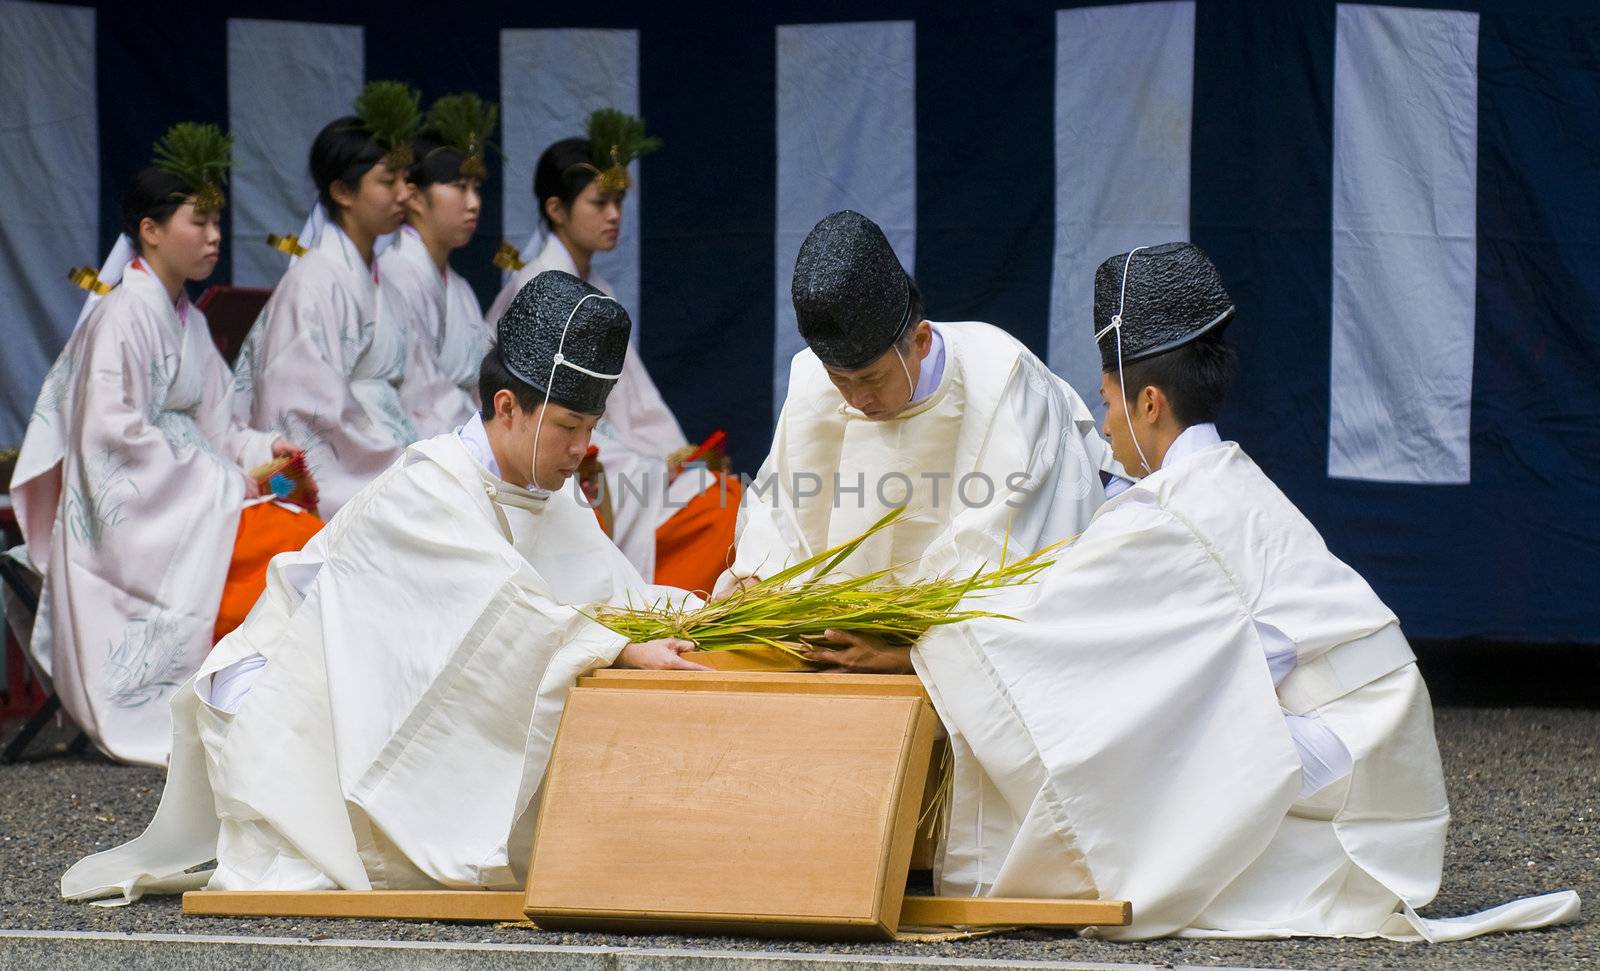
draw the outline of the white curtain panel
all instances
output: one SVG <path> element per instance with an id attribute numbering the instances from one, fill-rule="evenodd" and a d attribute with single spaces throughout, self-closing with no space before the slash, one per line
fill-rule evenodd
<path id="1" fill-rule="evenodd" d="M 774 397 L 774 417 L 786 397 L 790 360 L 802 347 L 790 294 L 794 264 L 804 238 L 818 220 L 834 211 L 853 208 L 880 224 L 907 272 L 915 273 L 916 203 L 916 57 L 914 24 L 907 21 L 780 26 L 777 30 L 777 136 Z"/>
<path id="2" fill-rule="evenodd" d="M 1476 293 L 1477 13 L 1340 4 L 1337 14 L 1334 120 L 1330 409 L 1328 475 L 1338 478 L 1414 483 L 1459 484 L 1470 482 L 1470 429 Z"/>
<path id="3" fill-rule="evenodd" d="M 1138 246 L 1189 239 L 1195 4 L 1186 0 L 1073 9 L 1057 12 L 1055 133 L 1056 215 L 1048 353 L 1050 367 L 1067 380 L 1098 413 L 1103 411 L 1097 392 L 1101 371 L 1092 328 L 1094 269 L 1107 258 Z"/>

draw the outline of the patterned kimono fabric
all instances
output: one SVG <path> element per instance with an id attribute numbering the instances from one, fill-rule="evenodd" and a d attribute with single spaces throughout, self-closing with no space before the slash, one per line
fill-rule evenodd
<path id="1" fill-rule="evenodd" d="M 405 333 L 386 310 L 376 268 L 368 266 L 345 233 L 331 223 L 320 233 L 310 252 L 293 264 L 278 285 L 244 343 L 234 371 L 235 412 L 253 428 L 273 431 L 302 446 L 319 490 L 321 515 L 328 520 L 361 488 L 389 466 L 417 436 L 399 396 L 407 355 Z"/>
<path id="2" fill-rule="evenodd" d="M 249 430 L 233 419 L 227 369 L 212 343 L 204 316 L 183 299 L 176 308 L 160 281 L 136 261 L 115 290 L 98 304 L 74 333 L 45 380 L 27 432 L 13 490 L 30 560 L 45 582 L 29 648 L 39 668 L 49 676 L 67 712 L 108 756 L 124 761 L 163 766 L 170 747 L 169 696 L 201 663 L 211 643 L 224 581 L 239 530 L 248 470 L 270 459 L 273 433 Z M 245 531 L 256 547 L 299 548 L 293 540 L 259 536 Z"/>

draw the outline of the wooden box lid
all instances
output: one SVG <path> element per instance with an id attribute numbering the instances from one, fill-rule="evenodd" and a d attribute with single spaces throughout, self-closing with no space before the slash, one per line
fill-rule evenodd
<path id="1" fill-rule="evenodd" d="M 779 933 L 789 936 L 891 937 L 897 927 L 915 828 L 937 721 L 918 684 L 875 676 L 602 671 L 580 682 L 568 699 L 546 778 L 528 880 L 527 912 L 542 928 Z"/>

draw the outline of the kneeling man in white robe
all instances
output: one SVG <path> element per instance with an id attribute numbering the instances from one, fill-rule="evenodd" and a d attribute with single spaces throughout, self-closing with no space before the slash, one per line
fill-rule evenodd
<path id="1" fill-rule="evenodd" d="M 242 626 L 223 640 L 173 702 L 174 751 L 166 789 L 152 825 L 134 842 L 81 860 L 62 877 L 63 896 L 77 899 L 191 889 L 515 889 L 523 885 L 539 788 L 566 695 L 578 676 L 603 665 L 698 668 L 680 658 L 688 641 L 632 643 L 585 617 L 583 604 L 641 602 L 651 592 L 568 485 L 627 353 L 630 322 L 622 306 L 571 275 L 548 271 L 526 285 L 498 325 L 499 340 L 481 367 L 484 413 L 457 430 L 413 445 L 302 551 L 273 559 L 264 596 Z M 216 871 L 184 873 L 214 857 Z"/>
<path id="2" fill-rule="evenodd" d="M 904 505 L 908 512 L 894 528 L 875 535 L 842 565 L 841 572 L 859 574 L 887 569 L 895 582 L 976 571 L 1011 552 L 1024 554 L 1080 532 L 1104 498 L 1101 471 L 1117 471 L 1081 397 L 1015 338 L 986 322 L 930 322 L 924 318 L 921 294 L 876 223 L 848 209 L 821 219 L 799 249 L 791 287 L 798 328 L 808 347 L 795 356 L 771 451 L 743 496 L 734 562 L 718 583 L 719 595 L 858 536 L 890 510 Z M 834 631 L 840 649 L 813 651 L 813 658 L 847 671 L 910 672 L 908 649 L 888 647 L 876 638 Z"/>
<path id="3" fill-rule="evenodd" d="M 1428 693 L 1396 618 L 1358 574 L 1331 554 L 1318 532 L 1235 443 L 1221 441 L 1214 422 L 1233 372 L 1234 355 L 1220 335 L 1235 309 L 1210 259 L 1191 243 L 1141 248 L 1102 263 L 1095 280 L 1094 324 L 1104 372 L 1105 430 L 1117 459 L 1139 481 L 1105 503 L 1085 531 L 1033 585 L 980 601 L 981 608 L 1015 616 L 934 629 L 911 652 L 951 738 L 955 777 L 947 834 L 938 870 L 940 894 L 1128 899 L 1135 919 L 1129 927 L 1096 931 L 1108 937 L 1328 935 L 1443 940 L 1567 920 L 1579 909 L 1572 892 L 1522 900 L 1470 918 L 1428 919 L 1416 914 L 1439 890 L 1448 808 Z"/>

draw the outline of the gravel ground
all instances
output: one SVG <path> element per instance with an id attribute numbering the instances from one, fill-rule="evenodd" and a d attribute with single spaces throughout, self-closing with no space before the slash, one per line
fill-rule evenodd
<path id="1" fill-rule="evenodd" d="M 1070 934 L 1027 932 L 945 944 L 824 945 L 735 938 L 672 938 L 548 933 L 480 925 L 326 920 L 196 918 L 182 916 L 175 898 L 151 898 L 127 908 L 103 909 L 65 902 L 58 898 L 58 876 L 76 858 L 137 836 L 157 806 L 162 772 L 114 765 L 86 754 L 0 768 L 0 928 L 523 943 L 887 953 L 979 958 L 1156 963 L 1286 968 L 1600 968 L 1600 931 L 1592 918 L 1555 928 L 1430 947 L 1367 941 L 1302 940 L 1273 942 L 1177 941 L 1119 944 L 1078 939 Z M 1430 917 L 1469 913 L 1524 895 L 1565 888 L 1576 889 L 1591 905 L 1600 895 L 1600 710 L 1440 707 L 1437 726 L 1454 813 L 1442 893 L 1427 910 Z M 59 732 L 41 743 L 60 746 L 67 736 Z"/>

